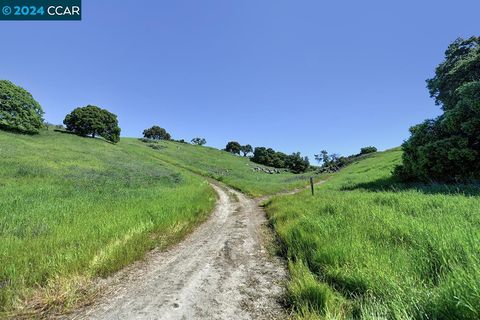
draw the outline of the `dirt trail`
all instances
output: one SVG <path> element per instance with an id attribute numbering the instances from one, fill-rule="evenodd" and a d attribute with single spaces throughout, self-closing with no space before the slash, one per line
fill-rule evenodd
<path id="1" fill-rule="evenodd" d="M 286 318 L 281 302 L 286 274 L 285 265 L 280 259 L 269 254 L 264 246 L 264 234 L 266 230 L 266 219 L 265 214 L 256 201 L 230 188 L 213 185 L 219 197 L 216 208 L 210 218 L 179 244 L 164 252 L 156 251 L 149 253 L 144 261 L 136 263 L 107 280 L 109 291 L 103 294 L 96 303 L 70 316 L 69 319 L 271 319 Z"/>

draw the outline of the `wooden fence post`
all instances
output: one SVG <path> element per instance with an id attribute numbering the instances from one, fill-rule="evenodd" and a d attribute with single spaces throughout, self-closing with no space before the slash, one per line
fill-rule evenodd
<path id="1" fill-rule="evenodd" d="M 312 197 L 314 194 L 314 186 L 313 177 L 310 177 L 310 182 Z"/>

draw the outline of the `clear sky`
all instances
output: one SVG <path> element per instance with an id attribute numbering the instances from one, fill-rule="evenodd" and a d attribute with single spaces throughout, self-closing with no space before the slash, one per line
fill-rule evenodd
<path id="1" fill-rule="evenodd" d="M 90 104 L 101 106 L 118 115 L 123 137 L 139 137 L 144 129 L 156 124 L 166 128 L 176 138 L 206 137 L 209 146 L 224 147 L 229 139 L 257 146 L 267 146 L 289 153 L 299 150 L 311 158 L 322 149 L 345 155 L 358 152 L 361 146 L 374 145 L 381 149 L 398 146 L 407 138 L 409 126 L 440 113 L 425 88 L 425 79 L 431 77 L 448 44 L 458 37 L 468 37 L 480 31 L 480 0 L 436 1 L 359 1 L 205 0 L 198 1 L 164 0 L 83 0 L 83 20 L 79 22 L 20 22 L 0 21 L 0 79 L 8 79 L 29 90 L 44 108 L 46 121 L 59 124 L 73 108 Z"/>

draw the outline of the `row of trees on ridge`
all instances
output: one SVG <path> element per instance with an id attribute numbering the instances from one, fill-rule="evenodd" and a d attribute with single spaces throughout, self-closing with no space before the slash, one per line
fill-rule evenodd
<path id="1" fill-rule="evenodd" d="M 335 153 L 329 155 L 326 150 L 322 150 L 319 154 L 315 154 L 315 160 L 321 165 L 319 169 L 319 173 L 331 173 L 335 172 L 353 162 L 369 154 L 377 152 L 377 148 L 373 146 L 361 148 L 360 153 L 348 156 L 341 156 Z"/>
<path id="2" fill-rule="evenodd" d="M 161 140 L 174 141 L 182 143 L 187 143 L 184 139 L 178 140 L 173 140 L 171 134 L 166 131 L 167 130 L 157 125 L 155 125 L 150 128 L 144 130 L 143 133 L 144 138 L 148 139 L 157 140 Z M 191 139 L 191 143 L 196 145 L 200 145 L 201 146 L 206 144 L 207 142 L 205 138 L 198 137 Z"/>
<path id="3" fill-rule="evenodd" d="M 238 154 L 239 156 L 241 152 L 242 153 L 245 158 L 248 154 L 253 152 L 253 149 L 251 145 L 249 144 L 245 145 L 241 145 L 241 144 L 235 141 L 231 141 L 229 142 L 228 142 L 224 150 L 233 154 Z"/>
<path id="4" fill-rule="evenodd" d="M 252 162 L 276 168 L 284 168 L 296 173 L 301 173 L 307 171 L 310 167 L 308 157 L 302 157 L 299 152 L 293 153 L 290 155 L 276 151 L 271 148 L 257 147 L 254 150 L 250 144 L 242 145 L 235 141 L 229 141 L 224 150 L 233 154 L 238 154 L 243 153 L 244 157 L 253 152 L 253 156 L 249 158 Z"/>
<path id="5" fill-rule="evenodd" d="M 436 104 L 441 106 L 443 114 L 436 118 L 427 120 L 420 124 L 410 128 L 411 137 L 402 144 L 403 152 L 402 165 L 396 167 L 394 175 L 406 181 L 442 181 L 446 182 L 469 181 L 478 181 L 480 177 L 480 37 L 473 36 L 468 39 L 457 39 L 445 50 L 445 60 L 436 68 L 434 77 L 427 80 L 427 87 Z M 40 105 L 28 91 L 6 80 L 0 80 L 0 129 L 32 134 L 38 133 L 44 126 L 43 121 L 44 113 Z M 114 144 L 120 140 L 120 131 L 116 114 L 92 105 L 75 109 L 65 117 L 64 123 L 67 130 L 82 136 L 102 137 Z M 286 168 L 294 172 L 305 172 L 310 166 L 308 158 L 296 153 L 289 155 L 276 151 L 271 148 L 259 147 L 253 149 L 251 145 L 242 145 L 235 141 L 230 141 L 224 150 L 232 153 L 247 156 L 252 153 L 251 161 L 276 168 Z M 374 147 L 364 147 L 359 154 L 345 157 L 334 154 L 330 155 L 324 150 L 314 158 L 322 164 L 323 171 L 335 171 L 362 155 L 377 151 Z M 154 126 L 143 132 L 145 138 L 171 140 L 171 135 L 164 129 L 158 126 Z M 205 138 L 193 138 L 190 143 L 201 145 L 206 143 Z"/>

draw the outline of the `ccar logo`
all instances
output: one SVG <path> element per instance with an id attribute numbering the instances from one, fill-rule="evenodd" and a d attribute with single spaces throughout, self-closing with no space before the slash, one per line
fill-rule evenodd
<path id="1" fill-rule="evenodd" d="M 60 16 L 67 15 L 76 15 L 80 16 L 80 7 L 78 6 L 65 7 L 61 6 L 50 6 L 49 8 L 48 6 L 47 13 L 50 15 L 56 15 Z"/>

